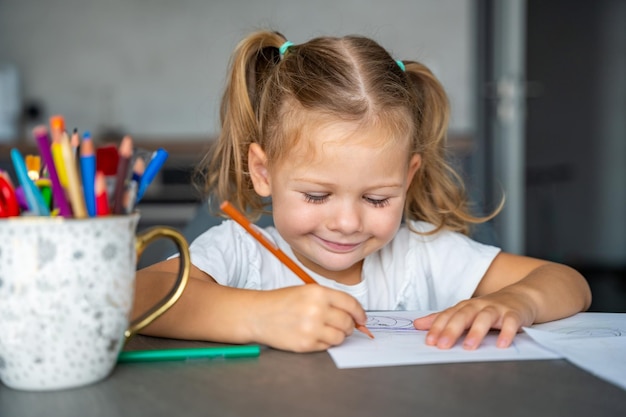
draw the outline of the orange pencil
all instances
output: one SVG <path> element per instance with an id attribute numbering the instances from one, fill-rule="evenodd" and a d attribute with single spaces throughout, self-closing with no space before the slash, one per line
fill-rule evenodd
<path id="1" fill-rule="evenodd" d="M 240 225 L 256 239 L 260 243 L 273 254 L 287 267 L 298 276 L 301 280 L 307 284 L 317 284 L 317 282 L 312 278 L 290 258 L 286 254 L 267 239 L 263 234 L 253 227 L 251 222 L 246 217 L 227 201 L 224 201 L 219 208 Z M 355 323 L 355 327 L 360 331 L 364 333 L 373 339 L 373 335 L 366 326 Z"/>
<path id="2" fill-rule="evenodd" d="M 61 115 L 55 115 L 49 118 L 50 124 L 50 130 L 53 141 L 60 138 L 57 137 L 61 135 L 61 133 L 65 132 L 65 118 Z"/>
<path id="3" fill-rule="evenodd" d="M 65 124 L 63 116 L 57 115 L 50 118 L 50 122 L 51 146 L 51 150 L 54 163 L 60 183 L 66 191 L 68 188 L 68 179 L 61 143 L 61 137 L 65 129 Z"/>

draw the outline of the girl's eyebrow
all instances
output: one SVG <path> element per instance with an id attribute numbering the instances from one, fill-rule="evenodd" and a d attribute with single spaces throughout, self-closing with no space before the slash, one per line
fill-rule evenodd
<path id="1" fill-rule="evenodd" d="M 335 185 L 335 184 L 331 182 L 327 182 L 322 180 L 304 177 L 300 177 L 302 178 L 293 178 L 292 181 L 295 182 L 310 183 L 323 186 L 331 186 Z"/>
<path id="2" fill-rule="evenodd" d="M 291 181 L 298 182 L 309 183 L 326 187 L 331 187 L 336 186 L 336 183 L 329 182 L 317 179 L 302 177 L 304 178 L 295 178 Z M 387 183 L 376 184 L 372 186 L 368 187 L 368 189 L 397 188 L 401 188 L 405 185 L 400 182 L 393 182 Z"/>

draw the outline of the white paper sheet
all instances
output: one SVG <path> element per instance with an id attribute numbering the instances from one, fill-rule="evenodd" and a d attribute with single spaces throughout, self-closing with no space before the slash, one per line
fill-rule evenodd
<path id="1" fill-rule="evenodd" d="M 568 318 L 553 322 L 535 325 L 525 330 L 535 341 L 561 355 L 574 364 L 597 376 L 626 389 L 626 314 L 612 313 L 581 313 Z"/>
<path id="2" fill-rule="evenodd" d="M 461 340 L 452 349 L 442 350 L 425 344 L 426 331 L 415 330 L 412 323 L 413 319 L 426 315 L 430 312 L 402 311 L 389 311 L 385 312 L 369 312 L 367 326 L 375 336 L 373 340 L 361 333 L 356 331 L 341 345 L 327 350 L 338 368 L 350 368 L 442 363 L 489 361 L 555 359 L 563 356 L 545 348 L 536 343 L 526 334 L 518 334 L 511 347 L 504 349 L 496 347 L 497 334 L 489 334 L 478 349 L 471 351 L 463 349 Z"/>

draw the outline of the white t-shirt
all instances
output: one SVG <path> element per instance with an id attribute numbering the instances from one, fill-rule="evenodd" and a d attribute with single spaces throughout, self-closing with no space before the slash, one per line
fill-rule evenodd
<path id="1" fill-rule="evenodd" d="M 364 259 L 361 282 L 355 285 L 344 285 L 323 277 L 304 267 L 295 257 L 290 247 L 273 226 L 261 230 L 264 234 L 320 284 L 349 293 L 359 301 L 365 310 L 441 310 L 471 297 L 490 264 L 499 252 L 499 248 L 478 243 L 459 233 L 444 231 L 428 236 L 420 235 L 411 231 L 404 224 L 390 243 Z M 227 220 L 198 236 L 190 246 L 191 263 L 223 285 L 245 289 L 268 290 L 304 284 L 301 280 L 238 224 L 231 220 Z M 424 222 L 413 222 L 414 229 L 422 231 L 432 230 L 433 226 Z"/>

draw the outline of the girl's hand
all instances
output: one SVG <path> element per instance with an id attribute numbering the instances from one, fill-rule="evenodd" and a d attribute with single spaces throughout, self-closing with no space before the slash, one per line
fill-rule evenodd
<path id="1" fill-rule="evenodd" d="M 165 313 L 142 331 L 145 335 L 191 340 L 203 340 L 234 344 L 261 343 L 279 349 L 301 352 L 323 350 L 343 342 L 345 338 L 353 332 L 355 323 L 364 324 L 367 318 L 364 310 L 356 299 L 345 293 L 318 285 L 302 285 L 267 291 L 233 288 L 218 284 L 207 274 L 192 266 L 188 284 L 180 299 Z M 137 317 L 168 293 L 176 279 L 179 263 L 177 257 L 143 269 L 137 273 L 134 309 L 132 317 Z"/>
<path id="2" fill-rule="evenodd" d="M 429 330 L 426 339 L 426 344 L 445 349 L 451 348 L 466 330 L 467 332 L 462 344 L 465 349 L 476 349 L 490 329 L 500 329 L 496 344 L 502 348 L 510 346 L 516 334 L 522 326 L 529 326 L 536 322 L 544 322 L 565 317 L 587 309 L 591 301 L 591 294 L 586 280 L 575 270 L 567 266 L 522 256 L 505 253 L 500 253 L 494 260 L 479 284 L 473 298 L 461 302 L 445 310 L 414 320 L 415 329 Z"/>
<path id="3" fill-rule="evenodd" d="M 364 324 L 366 320 L 366 314 L 356 299 L 345 293 L 318 285 L 303 285 L 275 290 L 258 292 L 254 313 L 250 325 L 253 335 L 253 339 L 261 343 L 280 349 L 298 352 L 306 352 L 324 350 L 332 346 L 340 344 L 354 331 L 355 323 Z"/>
<path id="4" fill-rule="evenodd" d="M 414 327 L 419 330 L 429 330 L 426 337 L 426 344 L 443 349 L 448 349 L 454 346 L 463 333 L 468 330 L 467 334 L 463 340 L 463 348 L 470 350 L 476 349 L 480 344 L 490 329 L 500 329 L 496 344 L 500 348 L 509 347 L 515 336 L 522 326 L 529 326 L 534 322 L 535 314 L 530 300 L 526 300 L 521 294 L 503 290 L 499 292 L 463 301 L 445 310 L 414 320 Z"/>

